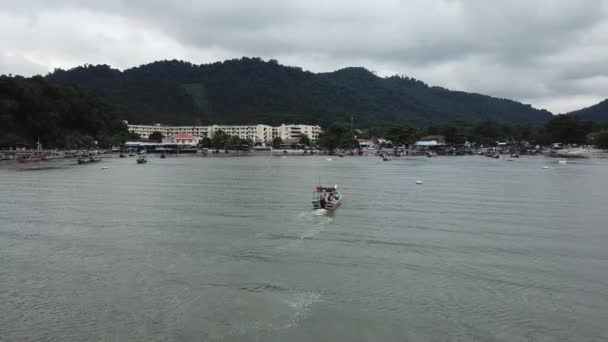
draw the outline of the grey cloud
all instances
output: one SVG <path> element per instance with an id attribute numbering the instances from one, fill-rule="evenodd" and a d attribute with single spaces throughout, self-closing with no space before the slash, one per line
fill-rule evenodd
<path id="1" fill-rule="evenodd" d="M 571 1 L 567 0 L 516 0 L 499 2 L 480 0 L 422 0 L 336 1 L 292 0 L 277 1 L 257 0 L 219 0 L 170 2 L 159 0 L 111 0 L 107 1 L 81 0 L 4 0 L 0 6 L 0 16 L 16 18 L 19 39 L 7 37 L 6 52 L 34 55 L 44 63 L 68 67 L 82 62 L 110 64 L 125 67 L 162 58 L 185 58 L 197 63 L 244 56 L 275 58 L 319 72 L 350 65 L 362 65 L 386 75 L 391 73 L 408 74 L 433 84 L 538 103 L 554 111 L 562 111 L 568 98 L 581 100 L 608 96 L 603 82 L 598 77 L 607 74 L 603 65 L 608 53 L 604 47 L 608 29 L 608 0 Z M 76 14 L 73 33 L 66 26 L 67 13 Z M 32 41 L 41 36 L 44 41 Z"/>
<path id="2" fill-rule="evenodd" d="M 2 55 L 4 54 L 0 53 L 0 74 L 9 75 L 9 74 L 16 75 L 22 75 L 45 74 L 49 70 L 43 65 L 38 64 L 20 56 Z"/>

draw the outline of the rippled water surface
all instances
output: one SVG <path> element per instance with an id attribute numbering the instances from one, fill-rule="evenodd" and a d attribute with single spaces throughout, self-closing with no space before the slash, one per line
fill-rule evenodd
<path id="1" fill-rule="evenodd" d="M 0 341 L 154 341 L 600 341 L 608 338 L 608 160 L 590 159 L 572 161 L 565 165 L 538 156 L 510 161 L 478 157 L 411 158 L 382 162 L 375 158 L 265 157 L 163 158 L 152 157 L 147 165 L 137 165 L 134 159 L 107 159 L 96 165 L 60 165 L 38 170 L 23 170 L 14 165 L 0 164 Z M 310 210 L 311 191 L 317 182 L 340 185 L 344 196 L 344 206 L 330 216 Z"/>

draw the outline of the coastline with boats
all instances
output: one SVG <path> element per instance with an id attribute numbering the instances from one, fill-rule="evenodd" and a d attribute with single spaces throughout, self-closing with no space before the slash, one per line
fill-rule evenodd
<path id="1" fill-rule="evenodd" d="M 146 149 L 112 150 L 97 149 L 93 150 L 60 150 L 56 149 L 46 150 L 0 150 L 0 163 L 10 163 L 27 164 L 62 161 L 75 161 L 75 164 L 84 164 L 100 162 L 102 158 L 129 158 L 147 154 L 155 155 L 162 159 L 169 157 L 185 157 L 192 156 L 205 157 L 266 155 L 271 156 L 307 156 L 324 155 L 342 157 L 377 156 L 388 162 L 394 158 L 424 156 L 431 158 L 439 156 L 453 156 L 480 155 L 497 159 L 503 157 L 518 158 L 522 156 L 536 156 L 556 158 L 585 158 L 602 157 L 606 155 L 608 151 L 588 146 L 565 145 L 565 146 L 536 147 L 516 146 L 465 148 L 444 147 L 432 149 L 411 147 L 383 147 L 327 150 L 321 149 L 295 149 L 239 150 L 199 149 L 183 151 L 147 151 Z"/>

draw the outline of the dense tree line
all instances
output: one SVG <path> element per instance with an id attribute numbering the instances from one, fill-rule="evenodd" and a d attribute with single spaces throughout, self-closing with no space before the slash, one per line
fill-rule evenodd
<path id="1" fill-rule="evenodd" d="M 488 120 L 503 123 L 542 124 L 551 114 L 514 101 L 430 86 L 421 81 L 404 76 L 380 77 L 363 68 L 347 68 L 328 73 L 311 73 L 296 67 L 283 66 L 274 60 L 264 61 L 258 58 L 243 58 L 208 64 L 198 65 L 180 61 L 161 61 L 121 71 L 106 65 L 87 65 L 68 70 L 57 70 L 46 77 L 54 84 L 75 84 L 104 96 L 113 101 L 125 112 L 125 118 L 134 123 L 205 124 L 211 123 L 238 124 L 264 123 L 268 124 L 301 123 L 329 125 L 336 123 L 348 124 L 353 116 L 358 128 L 407 122 L 423 125 L 457 120 L 476 121 Z"/>
<path id="2" fill-rule="evenodd" d="M 103 147 L 120 143 L 128 138 L 129 134 L 125 125 L 120 119 L 122 115 L 107 101 L 99 97 L 90 95 L 73 86 L 58 86 L 49 84 L 43 77 L 37 76 L 31 78 L 0 76 L 0 148 L 7 148 L 23 145 L 33 146 L 38 140 L 46 147 L 84 148 L 93 146 L 97 141 L 97 146 Z"/>
<path id="3" fill-rule="evenodd" d="M 243 139 L 237 136 L 229 135 L 221 130 L 217 130 L 214 134 L 212 138 L 204 137 L 199 143 L 200 147 L 205 148 L 211 148 L 219 150 L 248 150 L 252 148 L 254 144 L 253 140 L 249 139 Z"/>
<path id="4" fill-rule="evenodd" d="M 409 145 L 426 136 L 433 135 L 441 135 L 445 137 L 447 142 L 451 144 L 463 144 L 467 142 L 485 146 L 494 146 L 499 141 L 505 141 L 546 146 L 554 143 L 577 144 L 594 144 L 601 148 L 608 148 L 608 125 L 590 122 L 571 115 L 556 115 L 543 126 L 499 124 L 491 121 L 475 122 L 456 121 L 443 124 L 438 124 L 427 126 L 417 126 L 409 124 L 373 127 L 356 132 L 357 138 L 370 138 L 376 136 L 383 136 L 394 144 L 399 145 Z M 326 126 L 318 142 L 320 146 L 331 150 L 341 147 L 355 147 L 354 138 L 354 133 L 342 126 Z"/>

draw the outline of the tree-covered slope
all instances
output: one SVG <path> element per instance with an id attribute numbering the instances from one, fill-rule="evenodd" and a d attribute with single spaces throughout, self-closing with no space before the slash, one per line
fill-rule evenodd
<path id="1" fill-rule="evenodd" d="M 576 111 L 569 113 L 570 115 L 574 115 L 584 120 L 604 123 L 608 123 L 608 99 L 595 105 Z"/>
<path id="2" fill-rule="evenodd" d="M 420 81 L 404 77 L 379 77 L 363 68 L 347 68 L 329 73 L 315 73 L 304 71 L 300 68 L 284 66 L 273 60 L 267 62 L 257 58 L 243 58 L 210 64 L 198 65 L 180 61 L 161 61 L 121 71 L 103 65 L 95 66 L 88 65 L 68 70 L 57 70 L 46 77 L 50 82 L 58 84 L 75 84 L 107 97 L 119 105 L 126 114 L 125 118 L 133 122 L 144 123 L 160 122 L 178 124 L 211 123 L 261 123 L 276 124 L 290 122 L 313 123 L 348 122 L 353 115 L 358 125 L 407 122 L 425 124 L 455 120 L 468 120 L 472 121 L 491 120 L 502 123 L 535 124 L 545 122 L 551 114 L 514 101 L 429 86 Z"/>
<path id="3" fill-rule="evenodd" d="M 39 76 L 31 78 L 0 76 L 0 148 L 13 147 L 17 144 L 33 144 L 39 140 L 46 147 L 63 147 L 67 145 L 77 145 L 82 141 L 89 141 L 97 140 L 101 146 L 119 142 L 127 135 L 126 127 L 120 119 L 124 114 L 116 112 L 115 108 L 104 99 L 89 94 L 73 86 L 58 86 L 49 84 L 45 79 Z"/>

